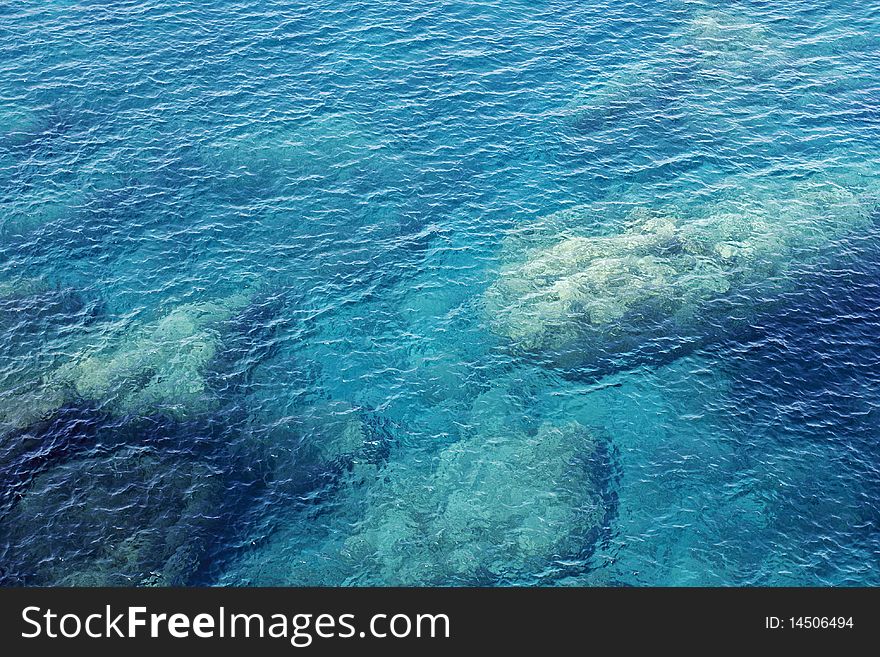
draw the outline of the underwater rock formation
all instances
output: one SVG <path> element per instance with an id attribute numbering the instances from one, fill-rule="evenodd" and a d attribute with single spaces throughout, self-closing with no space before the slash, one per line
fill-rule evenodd
<path id="1" fill-rule="evenodd" d="M 481 583 L 502 578 L 534 577 L 547 572 L 548 563 L 579 558 L 591 548 L 607 512 L 594 464 L 598 443 L 589 431 L 575 422 L 556 425 L 544 422 L 533 433 L 507 430 L 481 431 L 444 449 L 435 461 L 393 460 L 374 474 L 363 504 L 366 511 L 356 534 L 346 541 L 344 551 L 348 559 L 384 582 L 405 585 Z"/>
<path id="2" fill-rule="evenodd" d="M 639 57 L 626 63 L 610 67 L 587 80 L 562 111 L 574 127 L 581 130 L 593 128 L 597 123 L 617 121 L 625 114 L 638 114 L 642 119 L 660 114 L 679 115 L 700 124 L 706 116 L 692 114 L 690 104 L 681 102 L 683 98 L 696 96 L 711 100 L 718 83 L 749 85 L 747 92 L 754 94 L 755 80 L 771 77 L 784 70 L 790 55 L 785 48 L 785 42 L 754 18 L 745 13 L 726 9 L 700 12 L 669 37 L 668 42 L 661 46 L 665 53 L 646 59 Z"/>
<path id="3" fill-rule="evenodd" d="M 541 354 L 557 365 L 578 365 L 596 358 L 623 353 L 658 338 L 704 333 L 711 324 L 729 312 L 730 306 L 712 303 L 726 298 L 746 313 L 758 295 L 787 285 L 794 267 L 820 255 L 835 239 L 870 226 L 873 201 L 832 180 L 803 180 L 795 183 L 772 185 L 760 190 L 730 181 L 731 192 L 710 201 L 679 201 L 655 209 L 645 204 L 609 204 L 599 203 L 568 210 L 513 232 L 503 250 L 501 271 L 484 296 L 486 320 L 491 329 L 522 351 Z M 615 227 L 609 232 L 598 233 L 589 229 L 596 225 Z"/>
<path id="4" fill-rule="evenodd" d="M 224 324 L 245 308 L 254 295 L 254 290 L 247 289 L 222 299 L 181 305 L 153 321 L 133 323 L 121 329 L 105 331 L 98 336 L 98 345 L 89 329 L 67 339 L 62 346 L 55 345 L 51 353 L 38 353 L 15 370 L 0 371 L 0 435 L 33 425 L 65 405 L 86 402 L 118 415 L 162 411 L 172 416 L 181 417 L 212 407 L 206 378 L 209 368 L 223 345 Z M 65 355 L 71 351 L 76 354 L 72 359 Z M 62 358 L 67 361 L 60 365 L 55 364 Z"/>
<path id="5" fill-rule="evenodd" d="M 405 445 L 405 440 L 392 441 L 391 451 L 376 458 L 362 451 L 347 461 L 334 486 L 326 492 L 320 507 L 302 503 L 284 513 L 271 535 L 253 539 L 255 548 L 242 555 L 228 572 L 229 581 L 261 585 L 470 585 L 547 582 L 583 569 L 617 506 L 610 488 L 613 467 L 608 443 L 578 421 L 563 419 L 565 413 L 537 423 L 526 410 L 535 399 L 522 389 L 518 375 L 503 375 L 496 384 L 478 396 L 459 419 L 462 432 L 458 440 L 441 445 Z M 382 427 L 371 427 L 372 442 L 381 437 Z"/>
<path id="6" fill-rule="evenodd" d="M 42 129 L 40 118 L 37 112 L 19 106 L 11 107 L 0 107 L 0 147 L 12 147 L 24 144 L 35 137 Z"/>
<path id="7" fill-rule="evenodd" d="M 29 381 L 17 380 L 13 377 L 4 377 L 4 389 L 0 395 L 0 437 L 5 441 L 9 433 L 24 429 L 49 416 L 63 406 L 66 398 L 64 392 L 60 389 L 48 387 L 40 387 Z"/>
<path id="8" fill-rule="evenodd" d="M 220 343 L 219 325 L 244 308 L 252 297 L 252 292 L 240 292 L 221 300 L 181 305 L 157 320 L 144 325 L 135 325 L 114 336 L 107 346 L 96 349 L 59 368 L 51 378 L 51 385 L 71 388 L 79 397 L 107 404 L 118 413 L 129 413 L 160 408 L 173 412 L 185 413 L 205 403 L 206 385 L 204 375 L 206 368 L 217 353 Z"/>
<path id="9" fill-rule="evenodd" d="M 46 191 L 39 194 L 32 192 L 21 194 L 10 203 L 8 209 L 0 220 L 0 233 L 4 238 L 27 237 L 33 232 L 59 221 L 65 220 L 73 216 L 77 208 L 82 202 L 82 192 L 71 190 L 66 185 L 64 189 Z"/>
<path id="10" fill-rule="evenodd" d="M 0 282 L 0 390 L 0 437 L 4 437 L 8 432 L 22 429 L 47 416 L 64 404 L 65 395 L 62 390 L 45 386 L 41 378 L 48 375 L 52 369 L 54 355 L 64 340 L 63 335 L 73 327 L 83 326 L 93 317 L 95 305 L 71 288 L 57 286 L 44 277 L 12 276 Z"/>
<path id="11" fill-rule="evenodd" d="M 715 10 L 700 13 L 687 23 L 679 40 L 681 46 L 696 53 L 704 73 L 710 69 L 718 75 L 729 75 L 767 73 L 773 71 L 784 58 L 779 42 L 761 23 L 745 14 L 727 10 Z"/>
<path id="12" fill-rule="evenodd" d="M 0 281 L 0 301 L 24 297 L 45 292 L 51 289 L 49 282 L 45 278 L 39 277 L 21 277 L 13 280 Z"/>

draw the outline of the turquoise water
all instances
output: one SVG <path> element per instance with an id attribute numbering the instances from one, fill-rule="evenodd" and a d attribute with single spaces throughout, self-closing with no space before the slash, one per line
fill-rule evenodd
<path id="1" fill-rule="evenodd" d="M 880 250 L 875 225 L 880 216 L 880 8 L 865 2 L 552 1 L 530 2 L 101 2 L 9 0 L 0 5 L 0 581 L 7 585 L 413 585 L 877 585 L 880 554 Z"/>

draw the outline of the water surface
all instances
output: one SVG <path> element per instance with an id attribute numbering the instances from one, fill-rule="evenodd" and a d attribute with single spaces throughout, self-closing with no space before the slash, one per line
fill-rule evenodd
<path id="1" fill-rule="evenodd" d="M 576 585 L 877 585 L 880 550 L 880 341 L 880 246 L 876 239 L 880 129 L 880 10 L 865 2 L 572 1 L 305 2 L 9 1 L 0 4 L 0 576 L 5 585 L 513 584 Z M 678 232 L 706 224 L 733 284 L 674 306 L 696 311 L 645 327 L 645 314 L 666 309 L 667 294 L 640 274 L 602 289 L 612 305 L 636 288 L 656 305 L 633 305 L 603 323 L 574 303 L 558 326 L 528 301 L 511 320 L 488 300 L 510 267 L 527 266 L 568 237 L 590 240 L 619 236 L 639 213 L 674 217 Z M 639 256 L 645 268 L 683 247 L 674 241 Z M 523 340 L 522 317 L 551 339 Z M 717 236 L 717 217 L 724 213 L 736 235 Z M 697 279 L 672 274 L 689 291 Z"/>

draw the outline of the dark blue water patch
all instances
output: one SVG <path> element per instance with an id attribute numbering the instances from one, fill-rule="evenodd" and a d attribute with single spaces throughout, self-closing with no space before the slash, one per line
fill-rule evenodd
<path id="1" fill-rule="evenodd" d="M 209 585 L 243 554 L 267 544 L 276 530 L 286 524 L 291 516 L 300 513 L 308 515 L 318 527 L 324 519 L 332 520 L 335 498 L 351 492 L 343 488 L 352 469 L 369 464 L 380 466 L 385 463 L 394 449 L 400 447 L 403 428 L 379 414 L 356 413 L 364 429 L 366 439 L 355 450 L 321 457 L 322 444 L 336 439 L 332 422 L 323 427 L 308 419 L 309 409 L 303 406 L 301 417 L 293 416 L 284 424 L 273 428 L 252 426 L 240 436 L 238 443 L 230 447 L 237 460 L 248 459 L 259 472 L 260 483 L 252 488 L 254 493 L 235 509 L 234 521 L 226 531 L 216 536 L 199 572 L 199 583 Z"/>
<path id="2" fill-rule="evenodd" d="M 205 376 L 208 387 L 222 397 L 232 400 L 250 392 L 255 370 L 266 361 L 272 359 L 278 352 L 280 335 L 290 328 L 294 315 L 291 311 L 294 305 L 283 292 L 275 291 L 268 294 L 262 294 L 250 302 L 244 310 L 223 323 L 220 329 L 225 335 L 222 350 L 212 359 Z"/>
<path id="3" fill-rule="evenodd" d="M 67 259 L 95 258 L 116 248 L 114 255 L 133 250 L 149 231 L 170 226 L 182 229 L 192 222 L 192 212 L 185 197 L 181 199 L 180 190 L 188 186 L 190 174 L 171 175 L 167 170 L 162 177 L 154 173 L 140 175 L 133 173 L 99 182 L 94 190 L 85 179 L 82 183 L 86 192 L 67 215 L 27 236 L 30 246 L 38 253 L 51 249 L 56 252 L 61 248 Z"/>
<path id="4" fill-rule="evenodd" d="M 217 524 L 227 519 L 222 512 L 223 488 L 217 476 L 207 464 L 164 457 L 151 451 L 126 448 L 112 453 L 67 462 L 47 471 L 35 480 L 27 494 L 1 521 L 4 537 L 0 559 L 0 571 L 4 585 L 28 585 L 64 582 L 81 586 L 108 585 L 183 585 L 191 580 Z"/>
<path id="5" fill-rule="evenodd" d="M 108 416 L 98 410 L 85 407 L 66 406 L 59 409 L 49 417 L 38 421 L 33 425 L 24 429 L 10 432 L 2 436 L 2 467 L 0 471 L 0 484 L 3 490 L 0 508 L 6 511 L 20 499 L 31 480 L 53 463 L 93 447 L 100 430 L 110 422 Z"/>
<path id="6" fill-rule="evenodd" d="M 573 563 L 570 570 L 557 573 L 556 580 L 561 582 L 565 577 L 582 575 L 596 568 L 595 554 L 608 549 L 615 530 L 615 524 L 619 511 L 619 487 L 622 474 L 619 451 L 611 436 L 598 432 L 602 439 L 598 441 L 598 448 L 588 459 L 586 466 L 595 476 L 600 500 L 605 512 L 600 522 L 583 539 L 584 548 L 579 557 L 579 563 Z"/>
<path id="7" fill-rule="evenodd" d="M 0 471 L 4 486 L 4 499 L 8 502 L 21 498 L 21 491 L 35 476 L 59 463 L 93 451 L 97 455 L 126 446 L 147 446 L 160 450 L 204 457 L 222 452 L 240 430 L 243 414 L 237 409 L 222 409 L 209 416 L 183 420 L 160 414 L 129 417 L 118 417 L 92 404 L 82 402 L 67 404 L 26 428 L 11 432 L 3 437 L 4 454 L 3 467 Z"/>
<path id="8" fill-rule="evenodd" d="M 732 388 L 720 402 L 743 432 L 736 438 L 741 470 L 753 477 L 770 510 L 773 537 L 798 537 L 798 547 L 791 550 L 813 581 L 853 585 L 864 581 L 870 567 L 864 559 L 880 553 L 880 542 L 876 529 L 880 524 L 880 368 L 880 352 L 876 338 L 880 333 L 880 260 L 875 239 L 871 239 L 844 268 L 840 262 L 809 278 L 809 284 L 791 293 L 777 311 L 764 317 L 758 338 L 737 343 L 728 343 L 717 351 L 718 361 L 738 364 L 731 369 Z"/>
<path id="9" fill-rule="evenodd" d="M 875 337 L 880 333 L 880 250 L 874 237 L 870 236 L 856 244 L 846 258 L 828 261 L 819 269 L 801 277 L 803 285 L 785 295 L 774 308 L 774 313 L 761 316 L 756 338 L 728 346 L 718 353 L 720 357 L 762 363 L 765 373 L 750 393 L 754 401 L 788 409 L 799 416 L 797 424 L 805 423 L 818 429 L 824 425 L 840 429 L 869 428 L 872 424 L 863 422 L 866 415 L 873 413 L 875 401 L 869 393 L 879 381 L 880 348 Z M 828 436 L 819 431 L 817 438 L 824 441 Z M 790 396 L 801 400 L 784 402 Z"/>
<path id="10" fill-rule="evenodd" d="M 16 436 L 7 437 L 4 444 L 17 453 L 3 455 L 4 508 L 0 524 L 3 537 L 0 567 L 4 584 L 44 584 L 70 577 L 83 577 L 69 582 L 80 585 L 149 584 L 151 577 L 164 585 L 194 583 L 204 555 L 224 544 L 223 536 L 238 529 L 242 510 L 252 508 L 252 498 L 264 486 L 263 454 L 233 450 L 242 426 L 242 414 L 234 410 L 186 421 L 160 416 L 119 419 L 89 408 L 66 407 Z M 144 540 L 143 545 L 131 546 L 132 555 L 116 554 L 111 551 L 137 536 Z M 39 536 L 50 531 L 51 542 Z"/>

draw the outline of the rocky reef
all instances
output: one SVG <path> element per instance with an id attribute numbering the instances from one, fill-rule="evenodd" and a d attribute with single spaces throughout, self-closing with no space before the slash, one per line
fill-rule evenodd
<path id="1" fill-rule="evenodd" d="M 778 24 L 738 7 L 695 10 L 661 45 L 662 56 L 609 69 L 592 79 L 566 112 L 574 128 L 586 131 L 596 127 L 591 118 L 613 116 L 612 129 L 625 119 L 631 131 L 657 123 L 657 114 L 676 118 L 661 124 L 670 132 L 685 124 L 704 147 L 681 177 L 664 179 L 664 166 L 652 162 L 654 177 L 636 172 L 606 192 L 601 201 L 574 207 L 511 230 L 502 247 L 500 272 L 483 297 L 485 320 L 490 329 L 518 351 L 537 354 L 548 364 L 580 368 L 598 362 L 600 372 L 624 355 L 649 351 L 653 342 L 667 357 L 677 345 L 702 341 L 709 333 L 730 334 L 797 280 L 797 268 L 834 254 L 833 245 L 848 235 L 866 234 L 877 208 L 876 175 L 869 164 L 879 157 L 872 147 L 844 143 L 840 138 L 795 141 L 792 107 L 810 95 L 815 111 L 830 112 L 850 74 L 831 62 L 821 44 L 788 42 L 777 30 Z M 753 116 L 736 110 L 739 100 L 758 108 L 764 137 L 758 139 Z M 795 78 L 790 71 L 809 60 L 822 73 Z M 720 172 L 713 161 L 722 156 L 730 160 Z"/>
<path id="2" fill-rule="evenodd" d="M 258 541 L 227 570 L 228 581 L 262 585 L 469 585 L 547 583 L 584 569 L 616 509 L 612 487 L 614 455 L 605 436 L 561 411 L 542 421 L 531 420 L 527 407 L 536 402 L 528 385 L 517 376 L 505 374 L 473 399 L 470 409 L 460 416 L 461 435 L 442 445 L 392 443 L 388 455 L 371 458 L 362 451 L 345 461 L 345 469 L 319 509 L 304 505 L 281 516 L 272 534 Z M 403 427 L 395 428 L 399 437 L 407 433 Z"/>
<path id="3" fill-rule="evenodd" d="M 25 369 L 0 372 L 0 435 L 24 429 L 50 416 L 64 405 L 88 404 L 115 415 L 163 413 L 181 418 L 210 409 L 214 403 L 206 378 L 228 335 L 228 322 L 245 309 L 255 293 L 255 289 L 245 289 L 222 298 L 180 305 L 155 318 L 116 323 L 99 322 L 89 326 L 74 325 L 73 334 L 65 337 L 61 345 L 44 345 L 44 352 L 36 353 Z"/>
<path id="4" fill-rule="evenodd" d="M 607 513 L 595 472 L 589 467 L 598 447 L 593 434 L 575 422 L 557 425 L 543 422 L 533 433 L 508 431 L 478 433 L 443 450 L 434 463 L 400 459 L 385 466 L 376 475 L 365 501 L 366 515 L 359 523 L 357 533 L 345 542 L 345 556 L 384 582 L 402 585 L 450 584 L 477 584 L 505 578 L 532 578 L 562 560 L 579 559 L 589 550 Z"/>
<path id="5" fill-rule="evenodd" d="M 9 148 L 26 143 L 41 131 L 40 119 L 36 112 L 22 106 L 11 106 L 4 103 L 0 108 L 0 147 Z"/>
<path id="6" fill-rule="evenodd" d="M 677 113 L 682 111 L 681 97 L 688 95 L 711 95 L 712 88 L 720 81 L 728 84 L 742 82 L 751 84 L 753 80 L 774 75 L 780 71 L 788 58 L 783 41 L 758 21 L 743 13 L 728 9 L 697 12 L 670 36 L 664 57 L 654 58 L 649 62 L 640 57 L 626 63 L 609 67 L 586 79 L 562 113 L 578 129 L 589 129 L 604 121 L 614 124 L 625 114 L 638 113 L 650 108 L 656 112 L 662 107 L 675 106 Z"/>
<path id="7" fill-rule="evenodd" d="M 681 47 L 687 52 L 697 56 L 700 74 L 706 78 L 719 77 L 759 76 L 768 74 L 775 70 L 785 60 L 784 42 L 760 22 L 748 14 L 728 8 L 700 12 L 687 22 L 674 44 Z"/>
<path id="8" fill-rule="evenodd" d="M 203 400 L 206 390 L 204 373 L 207 366 L 217 353 L 220 343 L 219 325 L 247 306 L 253 293 L 241 292 L 220 300 L 180 305 L 153 322 L 129 327 L 109 342 L 107 347 L 101 347 L 61 367 L 52 377 L 51 385 L 69 387 L 82 398 L 106 403 L 119 413 L 131 413 L 140 410 L 161 408 L 172 411 L 191 410 Z"/>
<path id="9" fill-rule="evenodd" d="M 21 277 L 16 279 L 0 281 L 0 301 L 19 298 L 41 293 L 51 289 L 49 283 L 43 277 Z"/>
<path id="10" fill-rule="evenodd" d="M 739 316 L 758 303 L 762 295 L 790 284 L 794 268 L 821 255 L 832 242 L 846 235 L 869 227 L 874 203 L 863 187 L 853 190 L 836 178 L 816 178 L 791 183 L 762 185 L 731 179 L 727 191 L 704 199 L 679 198 L 663 205 L 625 201 L 582 206 L 553 215 L 511 232 L 503 249 L 501 271 L 484 295 L 485 318 L 490 328 L 520 350 L 542 354 L 558 365 L 575 365 L 634 349 L 656 337 L 700 334 L 731 310 L 724 300 L 735 302 Z M 859 176 L 851 175 L 845 182 L 854 182 Z"/>
<path id="11" fill-rule="evenodd" d="M 22 429 L 50 414 L 64 403 L 64 391 L 44 385 L 42 378 L 53 370 L 53 359 L 68 335 L 87 324 L 96 315 L 97 303 L 69 287 L 56 285 L 46 277 L 20 276 L 12 275 L 0 281 L 0 390 L 0 438 L 8 432 Z"/>

